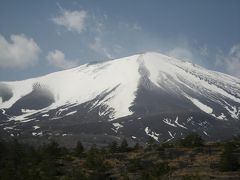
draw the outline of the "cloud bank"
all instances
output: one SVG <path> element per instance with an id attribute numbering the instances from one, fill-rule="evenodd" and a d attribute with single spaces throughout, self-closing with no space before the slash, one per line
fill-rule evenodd
<path id="1" fill-rule="evenodd" d="M 33 65 L 38 61 L 41 50 L 35 41 L 31 38 L 26 37 L 24 34 L 16 35 L 11 35 L 10 37 L 10 41 L 8 42 L 5 38 L 5 37 L 0 34 L 0 68 L 25 68 Z"/>
<path id="2" fill-rule="evenodd" d="M 73 60 L 67 59 L 66 60 L 65 55 L 62 51 L 55 49 L 57 50 L 52 51 L 48 53 L 47 57 L 46 57 L 50 65 L 52 65 L 59 69 L 67 69 L 72 68 L 78 65 L 78 60 Z"/>

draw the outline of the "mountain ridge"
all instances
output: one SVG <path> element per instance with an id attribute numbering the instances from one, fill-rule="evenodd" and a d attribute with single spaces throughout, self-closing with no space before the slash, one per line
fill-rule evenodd
<path id="1" fill-rule="evenodd" d="M 208 70 L 200 66 L 157 53 L 153 52 L 149 52 L 95 64 L 86 64 L 70 69 L 49 74 L 41 77 L 12 82 L 0 82 L 0 95 L 3 102 L 0 103 L 1 112 L 0 116 L 3 129 L 7 127 L 14 127 L 24 126 L 24 130 L 27 123 L 40 124 L 46 127 L 54 121 L 62 123 L 61 129 L 78 123 L 79 132 L 89 133 L 82 129 L 85 125 L 91 130 L 90 124 L 94 122 L 97 129 L 102 122 L 107 127 L 100 132 L 116 136 L 122 135 L 133 138 L 129 135 L 130 131 L 139 131 L 139 140 L 147 136 L 153 137 L 156 141 L 162 141 L 168 136 L 167 140 L 180 137 L 190 131 L 199 131 L 205 136 L 217 136 L 209 134 L 209 128 L 216 125 L 216 134 L 218 129 L 229 129 L 224 131 L 230 136 L 239 130 L 240 104 L 240 80 L 234 77 L 213 71 Z M 137 130 L 132 129 L 131 124 L 132 120 L 137 128 L 141 122 L 141 127 Z M 151 124 L 147 126 L 145 119 L 153 119 Z M 122 124 L 128 122 L 126 126 Z M 27 131 L 34 132 L 28 129 Z"/>

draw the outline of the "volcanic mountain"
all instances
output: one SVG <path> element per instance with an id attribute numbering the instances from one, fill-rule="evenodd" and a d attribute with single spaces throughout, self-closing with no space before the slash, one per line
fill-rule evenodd
<path id="1" fill-rule="evenodd" d="M 240 132 L 240 79 L 218 72 L 208 70 L 197 65 L 153 52 L 150 52 L 105 62 L 86 64 L 75 68 L 57 72 L 36 78 L 12 82 L 0 82 L 0 134 L 5 137 L 11 136 L 24 138 L 29 137 L 72 137 L 89 139 L 93 138 L 100 142 L 104 139 L 124 137 L 136 141 L 145 141 L 151 137 L 160 142 L 170 141 L 184 136 L 190 132 L 196 132 L 209 140 L 220 140 L 232 137 Z"/>

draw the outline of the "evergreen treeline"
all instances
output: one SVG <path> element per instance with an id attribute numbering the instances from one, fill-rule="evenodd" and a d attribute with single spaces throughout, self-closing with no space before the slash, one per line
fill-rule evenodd
<path id="1" fill-rule="evenodd" d="M 114 141 L 107 147 L 99 148 L 94 144 L 86 150 L 80 141 L 78 141 L 74 149 L 69 149 L 62 147 L 57 143 L 55 141 L 36 147 L 27 144 L 19 143 L 17 140 L 9 141 L 8 142 L 0 140 L 0 179 L 5 180 L 48 180 L 61 179 L 65 180 L 90 179 L 112 179 L 120 177 L 123 179 L 128 179 L 128 173 L 135 173 L 138 179 L 158 179 L 161 177 L 166 176 L 174 171 L 169 165 L 167 158 L 173 158 L 162 154 L 168 149 L 179 147 L 186 148 L 200 148 L 205 146 L 201 137 L 196 134 L 191 134 L 172 144 L 168 143 L 160 144 L 156 144 L 154 141 L 150 140 L 147 146 L 143 147 L 136 143 L 134 147 L 129 147 L 127 140 L 123 139 L 121 143 Z M 233 141 L 220 144 L 223 148 L 220 159 L 220 163 L 218 167 L 219 171 L 238 171 L 240 167 L 238 158 L 240 145 L 239 138 Z M 151 153 L 151 156 L 158 156 L 165 159 L 164 161 L 160 160 L 153 161 L 151 160 L 143 160 L 146 155 Z M 121 167 L 120 174 L 114 175 L 115 167 L 120 168 L 118 164 L 123 161 L 125 166 Z M 128 157 L 129 154 L 135 157 Z"/>

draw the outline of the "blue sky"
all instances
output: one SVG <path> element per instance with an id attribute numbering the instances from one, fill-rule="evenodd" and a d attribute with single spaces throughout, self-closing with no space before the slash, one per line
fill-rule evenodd
<path id="1" fill-rule="evenodd" d="M 163 1 L 159 0 L 123 0 L 119 1 L 115 0 L 77 0 L 40 0 L 23 0 L 19 1 L 13 0 L 0 0 L 0 81 L 19 80 L 34 77 L 60 70 L 69 68 L 93 61 L 102 61 L 150 51 L 156 51 L 162 53 L 195 63 L 210 69 L 220 71 L 240 78 L 240 0 L 200 0 L 167 0 Z"/>

